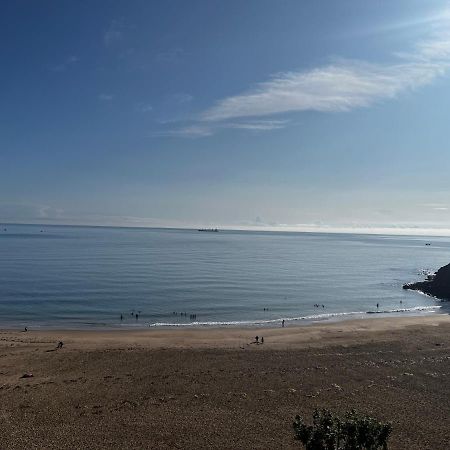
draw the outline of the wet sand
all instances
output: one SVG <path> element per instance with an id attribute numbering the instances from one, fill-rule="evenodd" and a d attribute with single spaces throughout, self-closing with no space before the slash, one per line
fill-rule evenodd
<path id="1" fill-rule="evenodd" d="M 283 328 L 211 329 L 161 329 L 124 331 L 72 331 L 54 330 L 21 332 L 4 330 L 0 332 L 0 448 L 262 448 L 303 448 L 293 438 L 291 423 L 297 413 L 309 418 L 316 407 L 342 412 L 352 408 L 393 422 L 392 449 L 449 449 L 450 436 L 450 316 L 442 314 L 399 318 L 378 318 Z M 256 334 L 264 337 L 264 345 L 252 343 Z M 59 340 L 64 342 L 63 349 L 54 350 Z M 26 373 L 33 373 L 32 378 L 19 378 Z"/>

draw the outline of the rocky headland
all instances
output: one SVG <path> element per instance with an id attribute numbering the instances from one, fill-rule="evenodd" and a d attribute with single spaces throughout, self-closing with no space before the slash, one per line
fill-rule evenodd
<path id="1" fill-rule="evenodd" d="M 450 264 L 442 267 L 435 273 L 427 276 L 426 280 L 418 282 L 410 283 L 403 285 L 403 289 L 417 290 L 434 297 L 445 300 L 450 300 Z"/>

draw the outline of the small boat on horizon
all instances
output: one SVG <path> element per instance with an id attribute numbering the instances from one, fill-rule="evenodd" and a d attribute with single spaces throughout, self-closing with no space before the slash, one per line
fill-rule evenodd
<path id="1" fill-rule="evenodd" d="M 216 232 L 220 231 L 216 228 L 202 228 L 197 230 L 200 232 Z"/>

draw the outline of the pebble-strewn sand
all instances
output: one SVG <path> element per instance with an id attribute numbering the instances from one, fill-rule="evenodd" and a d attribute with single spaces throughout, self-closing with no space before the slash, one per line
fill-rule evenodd
<path id="1" fill-rule="evenodd" d="M 310 417 L 314 407 L 327 407 L 339 412 L 354 408 L 395 424 L 390 449 L 425 449 L 442 450 L 450 448 L 450 315 L 432 315 L 423 317 L 375 319 L 273 329 L 156 330 L 96 332 L 56 331 L 0 332 L 0 449 L 95 448 L 244 448 L 302 448 L 293 438 L 291 423 L 297 413 Z M 256 334 L 264 336 L 265 344 L 250 344 Z M 62 349 L 54 350 L 59 339 L 65 343 Z M 33 373 L 32 378 L 19 378 L 25 373 Z"/>

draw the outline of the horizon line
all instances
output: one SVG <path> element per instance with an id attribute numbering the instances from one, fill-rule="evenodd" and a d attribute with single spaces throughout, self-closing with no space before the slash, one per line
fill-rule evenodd
<path id="1" fill-rule="evenodd" d="M 432 228 L 408 226 L 403 227 L 375 226 L 361 226 L 357 227 L 343 226 L 304 226 L 303 228 L 292 226 L 235 226 L 226 225 L 222 226 L 209 226 L 206 228 L 216 228 L 220 231 L 276 233 L 285 233 L 332 234 L 342 234 L 402 236 L 427 237 L 450 237 L 450 228 Z M 26 226 L 75 227 L 96 228 L 146 229 L 165 230 L 184 230 L 195 231 L 206 226 L 170 226 L 134 225 L 74 223 L 54 223 L 32 222 L 0 222 L 2 227 L 6 225 L 11 226 L 17 225 Z"/>

